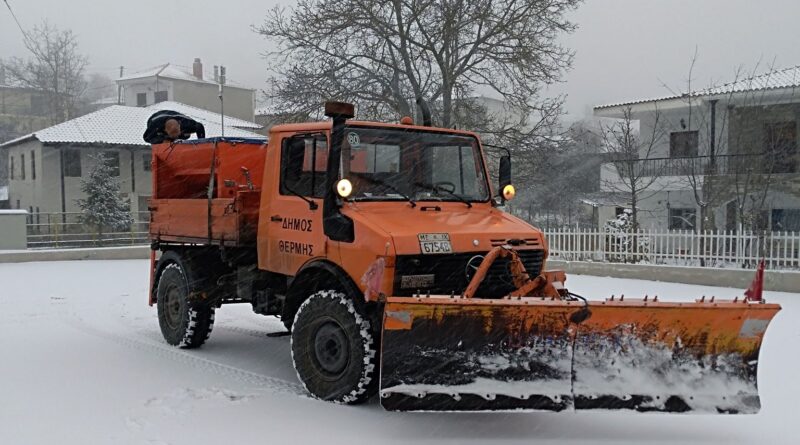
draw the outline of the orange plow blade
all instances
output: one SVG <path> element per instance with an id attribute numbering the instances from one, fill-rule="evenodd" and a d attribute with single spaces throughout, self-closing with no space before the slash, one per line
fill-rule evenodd
<path id="1" fill-rule="evenodd" d="M 779 305 L 736 301 L 706 301 L 691 303 L 668 303 L 640 300 L 587 302 L 546 298 L 514 297 L 493 300 L 439 296 L 389 297 L 385 307 L 382 338 L 381 403 L 387 410 L 412 411 L 486 411 L 503 410 L 556 411 L 592 409 L 713 413 L 755 413 L 761 408 L 757 388 L 757 372 L 760 346 L 769 322 L 780 309 Z"/>

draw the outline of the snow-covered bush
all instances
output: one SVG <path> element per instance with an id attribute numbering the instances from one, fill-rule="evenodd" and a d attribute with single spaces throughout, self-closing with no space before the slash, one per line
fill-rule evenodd
<path id="1" fill-rule="evenodd" d="M 632 217 L 632 210 L 628 209 L 624 209 L 615 219 L 606 221 L 604 229 L 606 233 L 606 259 L 615 262 L 629 262 L 638 263 L 646 260 L 650 250 L 649 238 L 635 230 Z"/>
<path id="2" fill-rule="evenodd" d="M 81 221 L 95 230 L 100 239 L 105 229 L 118 230 L 127 230 L 133 222 L 129 202 L 120 196 L 120 183 L 118 178 L 112 175 L 113 170 L 106 156 L 101 153 L 91 158 L 95 161 L 95 165 L 90 172 L 88 178 L 81 178 L 81 189 L 87 198 L 75 200 L 82 211 Z"/>

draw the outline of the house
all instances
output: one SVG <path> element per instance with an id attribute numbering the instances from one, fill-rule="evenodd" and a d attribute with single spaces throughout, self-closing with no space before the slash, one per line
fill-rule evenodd
<path id="1" fill-rule="evenodd" d="M 219 113 L 221 105 L 219 97 L 220 83 L 224 83 L 223 92 L 224 115 L 254 122 L 255 90 L 233 84 L 220 78 L 217 71 L 210 77 L 205 73 L 201 60 L 196 57 L 191 69 L 168 63 L 144 71 L 122 76 L 115 81 L 122 90 L 122 104 L 129 106 L 146 107 L 156 103 L 168 101 L 178 102 L 214 112 Z"/>
<path id="2" fill-rule="evenodd" d="M 176 102 L 162 102 L 145 108 L 114 105 L 63 123 L 28 134 L 0 145 L 8 154 L 10 181 L 8 189 L 8 198 L 11 208 L 28 210 L 31 215 L 81 211 L 75 201 L 85 197 L 80 189 L 81 179 L 87 177 L 95 161 L 92 156 L 103 151 L 121 182 L 121 193 L 130 200 L 132 212 L 147 211 L 147 199 L 151 196 L 150 147 L 142 139 L 148 117 L 157 111 L 166 109 L 178 111 L 204 124 L 207 137 L 223 135 L 219 114 Z M 225 118 L 224 137 L 265 139 L 252 131 L 260 128 L 257 124 L 234 118 Z"/>
<path id="3" fill-rule="evenodd" d="M 645 187 L 638 197 L 639 227 L 646 228 L 698 230 L 715 230 L 767 229 L 785 231 L 800 231 L 800 153 L 797 146 L 800 129 L 800 65 L 735 80 L 729 83 L 697 91 L 653 99 L 631 101 L 594 107 L 594 116 L 607 122 L 606 129 L 613 128 L 608 122 L 629 120 L 638 128 L 639 158 L 605 163 L 601 173 L 602 191 L 618 196 L 623 189 L 628 191 L 627 205 L 630 205 L 630 188 L 623 185 L 628 178 L 637 177 Z M 600 221 L 613 219 L 619 208 L 607 206 L 600 209 Z M 621 165 L 631 165 L 630 174 L 625 173 Z"/>
<path id="4" fill-rule="evenodd" d="M 49 125 L 50 121 L 47 111 L 45 95 L 35 89 L 5 85 L 3 81 L 2 68 L 0 68 L 0 143 L 40 129 Z M 8 186 L 8 157 L 6 151 L 0 148 L 0 186 Z"/>

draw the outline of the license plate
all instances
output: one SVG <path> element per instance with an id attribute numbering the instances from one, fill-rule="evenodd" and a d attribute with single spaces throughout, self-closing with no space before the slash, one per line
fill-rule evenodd
<path id="1" fill-rule="evenodd" d="M 426 274 L 424 275 L 409 275 L 401 276 L 401 288 L 404 289 L 412 288 L 413 289 L 428 288 L 433 286 L 436 277 L 432 274 Z"/>
<path id="2" fill-rule="evenodd" d="M 445 233 L 426 233 L 422 234 L 418 234 L 418 237 L 422 254 L 435 254 L 452 253 L 452 249 L 450 241 L 449 234 Z"/>

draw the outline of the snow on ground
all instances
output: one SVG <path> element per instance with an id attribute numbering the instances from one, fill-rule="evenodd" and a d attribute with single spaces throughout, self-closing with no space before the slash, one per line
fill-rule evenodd
<path id="1" fill-rule="evenodd" d="M 759 382 L 763 409 L 758 415 L 741 416 L 645 414 L 613 412 L 563 413 L 394 413 L 383 411 L 374 399 L 364 406 L 339 406 L 307 398 L 291 365 L 288 337 L 270 338 L 265 333 L 283 330 L 278 320 L 254 315 L 246 305 L 222 307 L 209 342 L 200 350 L 184 351 L 167 346 L 161 339 L 155 308 L 147 307 L 147 264 L 144 260 L 0 264 L 0 444 L 194 444 L 305 443 L 348 444 L 393 442 L 430 443 L 645 443 L 743 443 L 795 444 L 800 427 L 796 404 L 800 389 L 800 294 L 766 292 L 767 300 L 784 305 L 768 331 L 761 354 Z M 573 275 L 567 283 L 573 292 L 596 299 L 623 292 L 627 297 L 658 294 L 661 300 L 689 300 L 702 295 L 722 297 L 741 295 L 741 290 Z"/>

